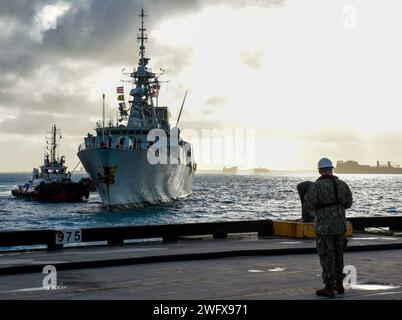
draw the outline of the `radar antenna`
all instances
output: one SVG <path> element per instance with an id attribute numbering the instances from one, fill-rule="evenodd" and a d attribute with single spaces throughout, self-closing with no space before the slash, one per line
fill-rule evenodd
<path id="1" fill-rule="evenodd" d="M 142 7 L 141 11 L 141 15 L 138 16 L 141 17 L 141 28 L 138 30 L 142 33 L 141 34 L 137 36 L 137 40 L 141 42 L 140 51 L 140 65 L 146 66 L 147 62 L 145 58 L 145 46 L 144 42 L 148 40 L 148 38 L 146 34 L 145 33 L 146 29 L 144 26 L 144 18 L 148 16 L 144 14 L 144 10 Z"/>

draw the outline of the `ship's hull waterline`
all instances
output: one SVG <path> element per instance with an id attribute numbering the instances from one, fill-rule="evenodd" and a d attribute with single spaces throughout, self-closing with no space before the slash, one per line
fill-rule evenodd
<path id="1" fill-rule="evenodd" d="M 139 207 L 145 204 L 153 204 L 164 203 L 187 197 L 192 193 L 192 188 L 194 177 L 194 171 L 191 165 L 179 164 L 159 164 L 153 165 L 148 162 L 147 156 L 147 152 L 142 151 L 107 149 L 81 150 L 78 155 L 86 171 L 94 182 L 104 205 L 111 209 Z"/>

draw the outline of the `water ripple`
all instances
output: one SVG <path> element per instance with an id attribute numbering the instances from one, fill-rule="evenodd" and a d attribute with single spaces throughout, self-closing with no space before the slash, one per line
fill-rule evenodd
<path id="1" fill-rule="evenodd" d="M 10 190 L 27 179 L 27 174 L 0 174 L 0 217 L 1 221 L 0 230 L 12 230 L 62 228 L 162 224 L 263 219 L 274 218 L 300 218 L 300 205 L 296 185 L 302 181 L 309 180 L 313 181 L 318 177 L 313 174 L 272 174 L 264 176 L 242 176 L 197 174 L 195 180 L 193 194 L 184 200 L 160 205 L 143 207 L 128 211 L 112 213 L 105 211 L 97 194 L 92 194 L 87 202 L 71 204 L 50 204 L 15 200 L 10 194 Z M 400 195 L 402 184 L 402 176 L 363 175 L 359 176 L 346 175 L 341 178 L 348 182 L 353 192 L 355 201 L 352 209 L 348 211 L 348 216 L 368 216 L 395 215 L 402 212 L 402 201 Z"/>

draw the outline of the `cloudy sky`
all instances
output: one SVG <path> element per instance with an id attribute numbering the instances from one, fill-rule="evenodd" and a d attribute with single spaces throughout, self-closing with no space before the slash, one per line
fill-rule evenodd
<path id="1" fill-rule="evenodd" d="M 0 171 L 28 171 L 43 162 L 44 136 L 54 122 L 63 132 L 62 150 L 71 168 L 78 162 L 76 151 L 84 135 L 92 131 L 101 114 L 101 95 L 107 94 L 107 116 L 115 116 L 117 109 L 115 87 L 122 85 L 121 69 L 131 70 L 138 62 L 138 45 L 136 39 L 139 23 L 138 15 L 142 2 L 148 14 L 146 23 L 149 37 L 147 52 L 154 70 L 165 69 L 165 78 L 171 81 L 161 91 L 161 102 L 171 108 L 172 122 L 176 119 L 184 92 L 190 90 L 181 124 L 183 132 L 194 130 L 201 135 L 202 129 L 255 130 L 255 165 L 278 169 L 314 169 L 319 158 L 325 156 L 335 160 L 355 159 L 361 163 L 374 164 L 376 160 L 402 163 L 402 123 L 402 2 L 398 0 L 325 0 L 143 0 L 0 0 Z M 198 155 L 200 167 L 205 169 L 234 164 L 224 159 L 222 163 L 213 163 L 207 155 L 213 151 L 204 150 Z"/>

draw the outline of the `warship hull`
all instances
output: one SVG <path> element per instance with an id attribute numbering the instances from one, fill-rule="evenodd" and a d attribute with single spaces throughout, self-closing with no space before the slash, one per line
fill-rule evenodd
<path id="1" fill-rule="evenodd" d="M 148 162 L 147 156 L 147 152 L 136 150 L 96 149 L 90 150 L 82 150 L 77 154 L 87 172 L 94 183 L 104 205 L 110 208 L 122 208 L 137 207 L 147 204 L 153 204 L 162 203 L 184 198 L 191 194 L 194 177 L 194 170 L 191 164 L 187 165 L 183 164 L 159 164 L 153 165 Z"/>

